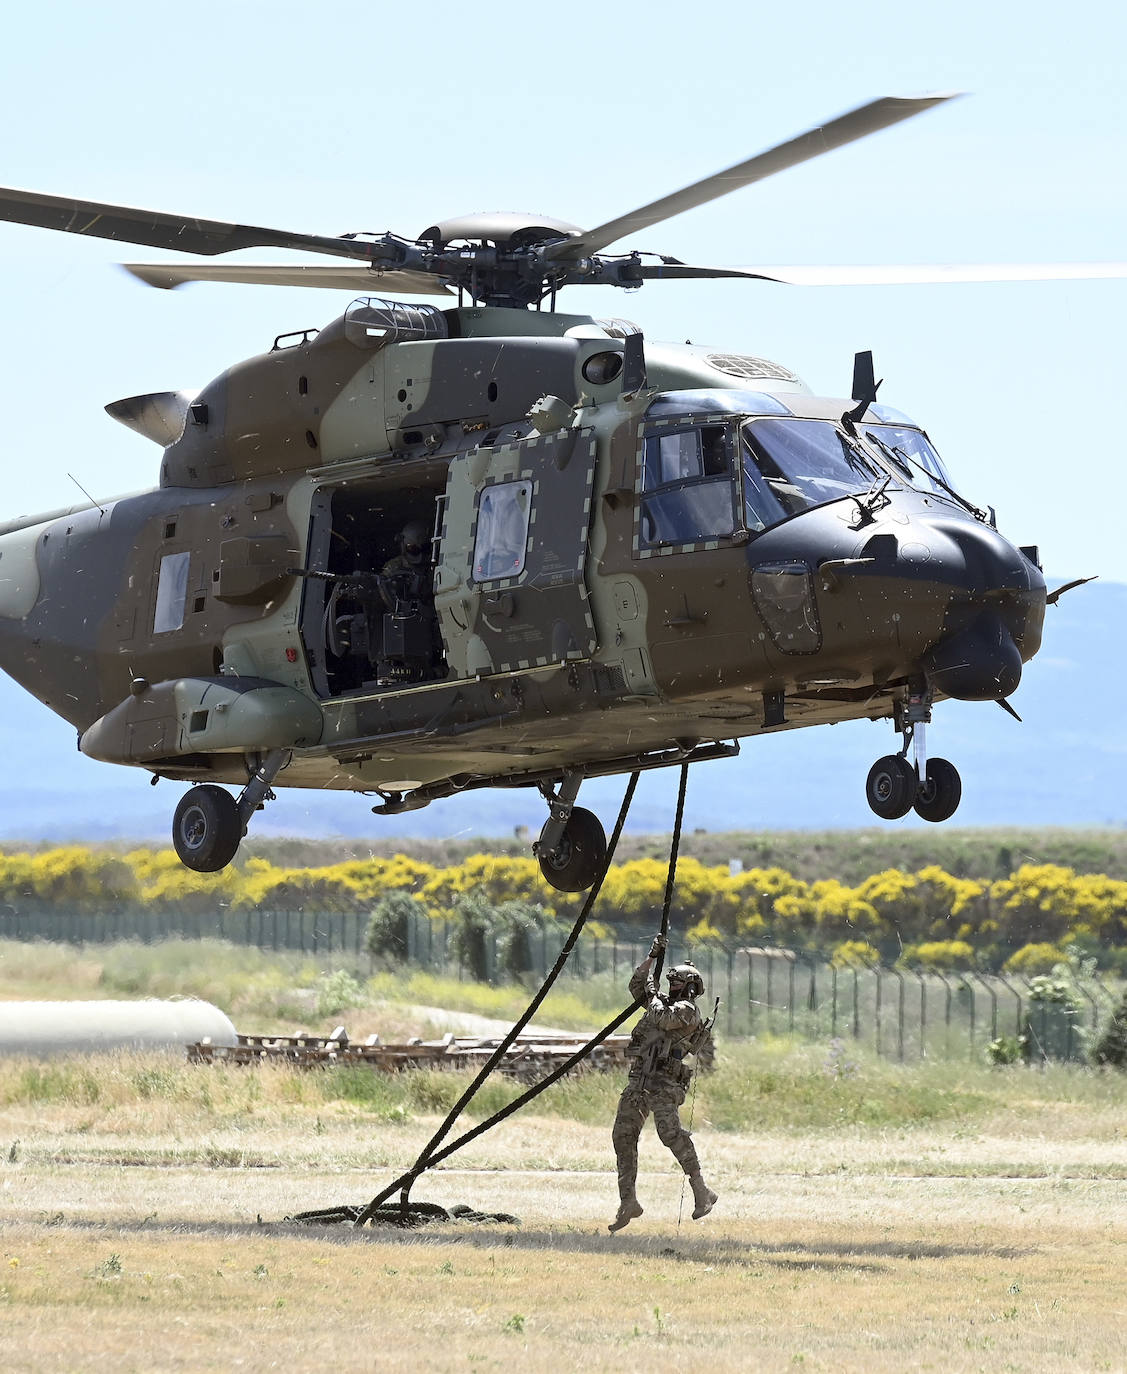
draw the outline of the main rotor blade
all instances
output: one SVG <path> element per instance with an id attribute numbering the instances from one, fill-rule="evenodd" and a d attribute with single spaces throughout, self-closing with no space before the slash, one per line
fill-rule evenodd
<path id="1" fill-rule="evenodd" d="M 211 256 L 249 247 L 288 248 L 310 250 L 344 257 L 366 258 L 369 250 L 363 241 L 286 232 L 84 200 L 0 187 L 0 219 L 58 231 Z"/>
<path id="2" fill-rule="evenodd" d="M 796 286 L 859 286 L 1019 282 L 1127 279 L 1127 262 L 1098 262 L 1094 263 L 893 265 L 829 266 L 765 266 L 745 269 L 739 273 L 698 269 L 697 275 L 744 275 Z M 665 269 L 662 275 L 678 275 L 676 270 Z"/>
<path id="3" fill-rule="evenodd" d="M 547 258 L 557 261 L 569 261 L 595 253 L 631 233 L 637 232 L 693 208 L 923 112 L 960 94 L 953 93 L 924 97 L 884 97 L 853 110 L 736 165 L 562 243 L 548 246 Z"/>
<path id="4" fill-rule="evenodd" d="M 138 264 L 122 264 L 124 269 L 148 285 L 162 289 L 174 289 L 184 284 L 202 282 L 290 286 L 347 290 L 366 294 L 383 291 L 403 294 L 445 296 L 453 291 L 434 276 L 426 273 L 400 270 L 380 270 L 360 266 L 268 265 Z"/>
<path id="5" fill-rule="evenodd" d="M 776 268 L 749 268 L 698 266 L 678 263 L 639 264 L 636 270 L 639 277 L 646 280 L 667 280 L 735 278 L 775 281 L 780 279 L 774 275 Z"/>

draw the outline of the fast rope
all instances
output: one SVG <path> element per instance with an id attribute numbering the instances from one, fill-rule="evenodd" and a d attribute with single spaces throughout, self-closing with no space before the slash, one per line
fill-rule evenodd
<path id="1" fill-rule="evenodd" d="M 413 1166 L 374 1198 L 355 1223 L 358 1228 L 371 1219 L 377 1208 L 399 1188 L 401 1208 L 406 1212 L 411 1187 L 417 1177 L 436 1162 L 436 1151 L 462 1112 L 542 1004 L 562 970 L 584 927 L 608 872 L 632 802 L 639 776 L 637 771 L 631 774 L 599 874 L 589 891 L 574 925 L 542 985 L 525 1010 L 501 1040 L 420 1154 Z M 442 1159 L 452 1152 L 448 1149 L 442 1152 Z"/>
<path id="2" fill-rule="evenodd" d="M 422 1205 L 409 1203 L 410 1190 L 416 1178 L 515 1113 L 588 1057 L 597 1047 L 644 1004 L 636 1000 L 548 1075 L 493 1115 L 442 1147 L 442 1143 L 456 1120 L 523 1029 L 538 1010 L 562 970 L 581 933 L 601 889 L 623 829 L 639 776 L 637 772 L 631 775 L 600 872 L 553 967 L 529 1005 L 484 1064 L 410 1168 L 388 1185 L 362 1210 L 349 1207 L 302 1213 L 290 1219 L 305 1223 L 348 1221 L 358 1229 L 373 1220 L 387 1221 L 394 1212 L 398 1224 L 404 1224 L 411 1209 Z M 667 938 L 684 810 L 688 765 L 682 765 L 662 913 L 661 934 Z M 660 976 L 664 958 L 664 948 L 657 954 L 655 978 Z M 389 1208 L 386 1203 L 397 1190 L 401 1193 L 398 1205 Z"/>

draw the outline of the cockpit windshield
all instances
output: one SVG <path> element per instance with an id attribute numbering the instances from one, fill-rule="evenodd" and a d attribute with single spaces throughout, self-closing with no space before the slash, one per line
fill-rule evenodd
<path id="1" fill-rule="evenodd" d="M 873 443 L 895 472 L 917 490 L 953 497 L 950 480 L 938 455 L 925 435 L 917 429 L 898 425 L 878 424 L 865 426 L 861 431 L 865 438 Z"/>
<path id="2" fill-rule="evenodd" d="M 814 506 L 845 497 L 863 494 L 888 477 L 876 461 L 829 420 L 773 419 L 756 419 L 743 424 L 741 450 L 746 524 L 749 531 L 761 530 Z"/>

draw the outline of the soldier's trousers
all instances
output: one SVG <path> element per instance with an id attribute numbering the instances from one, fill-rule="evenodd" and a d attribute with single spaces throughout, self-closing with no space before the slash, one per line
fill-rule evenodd
<path id="1" fill-rule="evenodd" d="M 678 1110 L 685 1098 L 685 1087 L 664 1078 L 650 1079 L 648 1086 L 631 1079 L 621 1096 L 612 1132 L 612 1139 L 616 1155 L 620 1200 L 634 1196 L 638 1164 L 638 1143 L 645 1121 L 652 1112 L 659 1139 L 672 1153 L 686 1174 L 699 1173 L 700 1166 L 690 1132 L 681 1123 Z"/>

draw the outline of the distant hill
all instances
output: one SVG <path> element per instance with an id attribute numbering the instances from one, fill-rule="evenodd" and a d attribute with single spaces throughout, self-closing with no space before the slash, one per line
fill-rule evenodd
<path id="1" fill-rule="evenodd" d="M 1025 721 L 1020 725 L 992 704 L 943 703 L 929 732 L 929 751 L 955 762 L 963 776 L 964 797 L 953 823 L 959 826 L 1056 826 L 1123 827 L 1127 822 L 1127 724 L 1119 691 L 1127 676 L 1127 585 L 1098 582 L 1070 593 L 1047 612 L 1044 644 L 1012 702 Z M 869 765 L 897 743 L 890 723 L 857 722 L 746 740 L 739 759 L 697 766 L 690 775 L 685 828 L 711 831 L 821 829 L 879 826 L 890 834 L 908 827 L 932 829 L 916 817 L 887 825 L 877 822 L 864 801 L 863 784 Z M 152 788 L 146 772 L 94 763 L 77 753 L 72 729 L 7 679 L 0 676 L 0 743 L 10 784 L 0 795 L 0 841 L 166 840 L 180 786 L 166 781 Z M 253 834 L 354 837 L 510 835 L 522 824 L 537 832 L 545 814 L 536 792 L 478 792 L 397 817 L 372 817 L 369 800 L 357 795 L 282 791 L 254 821 Z M 635 833 L 667 831 L 672 823 L 677 769 L 643 776 L 629 824 Z M 609 831 L 625 780 L 608 778 L 585 785 L 580 801 L 601 813 Z"/>

